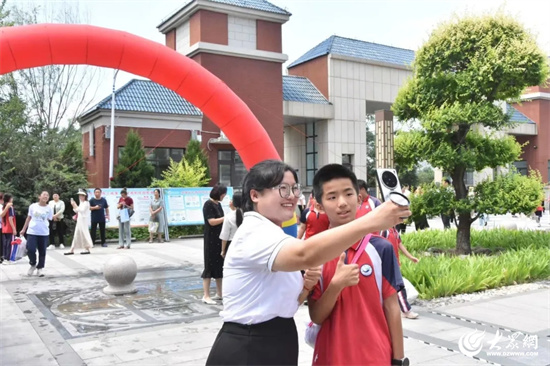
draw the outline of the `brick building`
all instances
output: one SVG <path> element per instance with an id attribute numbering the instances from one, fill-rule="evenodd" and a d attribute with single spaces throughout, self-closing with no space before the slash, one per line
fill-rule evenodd
<path id="1" fill-rule="evenodd" d="M 282 52 L 282 26 L 292 14 L 264 0 L 193 0 L 164 20 L 157 28 L 166 36 L 166 45 L 198 62 L 226 83 L 249 107 L 269 134 L 280 156 L 297 170 L 302 183 L 310 185 L 317 168 L 329 163 L 343 163 L 355 171 L 359 178 L 366 179 L 366 118 L 378 110 L 389 110 L 401 85 L 411 73 L 410 66 L 414 58 L 414 51 L 337 36 L 329 37 L 308 51 L 288 66 L 288 75 L 283 75 L 282 64 L 288 60 Z M 157 177 L 171 158 L 180 160 L 191 137 L 200 138 L 203 148 L 208 152 L 212 183 L 221 182 L 234 186 L 240 183 L 246 172 L 237 152 L 216 126 L 196 108 L 175 93 L 151 81 L 133 80 L 115 92 L 115 165 L 129 128 L 135 128 L 143 138 L 145 147 L 154 150 L 147 158 L 155 165 Z M 508 132 L 516 136 L 519 142 L 531 141 L 517 165 L 521 172 L 524 165 L 540 170 L 546 183 L 550 173 L 550 89 L 535 87 L 527 91 L 522 105 L 513 105 L 513 121 L 520 124 Z M 83 147 L 90 183 L 94 186 L 108 186 L 111 96 L 107 97 L 79 118 L 83 135 Z M 470 172 L 480 178 L 488 172 Z"/>

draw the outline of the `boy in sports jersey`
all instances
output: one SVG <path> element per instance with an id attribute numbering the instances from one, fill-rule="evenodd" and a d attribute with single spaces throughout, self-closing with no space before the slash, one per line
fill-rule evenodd
<path id="1" fill-rule="evenodd" d="M 311 199 L 309 207 L 305 209 L 302 213 L 300 217 L 300 225 L 298 231 L 297 239 L 307 239 L 312 236 L 328 229 L 329 225 L 329 221 L 327 215 L 323 212 L 318 209 L 318 205 L 315 199 Z"/>
<path id="2" fill-rule="evenodd" d="M 382 204 L 379 199 L 373 196 L 369 195 L 367 183 L 363 180 L 358 180 L 358 182 L 360 201 L 357 210 L 356 218 L 358 218 L 365 215 L 380 205 Z"/>
<path id="3" fill-rule="evenodd" d="M 392 244 L 395 256 L 396 256 L 398 264 L 400 267 L 399 251 L 403 252 L 404 255 L 413 262 L 416 263 L 420 260 L 413 256 L 406 248 L 403 244 L 399 233 L 396 228 L 392 228 L 380 232 L 380 236 L 384 237 Z M 412 312 L 412 308 L 407 299 L 407 295 L 405 287 L 402 290 L 398 292 L 398 300 L 400 308 L 402 312 L 402 317 L 410 319 L 414 319 L 418 318 L 419 314 L 413 311 Z"/>
<path id="4" fill-rule="evenodd" d="M 322 279 L 315 287 L 309 298 L 308 304 L 312 321 L 321 325 L 316 341 L 312 365 L 407 365 L 409 360 L 404 358 L 403 339 L 400 310 L 397 299 L 397 293 L 403 286 L 403 280 L 391 244 L 381 237 L 372 236 L 355 264 L 346 264 L 355 256 L 361 241 L 355 244 L 339 257 L 327 262 L 322 269 Z M 329 218 L 331 228 L 343 225 L 355 219 L 359 199 L 356 175 L 345 167 L 338 164 L 330 164 L 321 168 L 315 175 L 313 185 L 317 201 Z"/>

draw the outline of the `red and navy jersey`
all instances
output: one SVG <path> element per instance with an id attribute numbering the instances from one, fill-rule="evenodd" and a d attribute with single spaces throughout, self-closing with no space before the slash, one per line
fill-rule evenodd
<path id="1" fill-rule="evenodd" d="M 397 261 L 400 267 L 399 250 L 399 245 L 402 241 L 400 237 L 398 230 L 394 227 L 391 228 L 380 232 L 380 236 L 381 236 L 386 239 L 392 244 Z"/>
<path id="2" fill-rule="evenodd" d="M 1 233 L 6 234 L 16 234 L 13 231 L 12 227 L 9 222 L 9 217 L 13 217 L 14 223 L 15 225 L 15 211 L 13 207 L 10 207 L 3 218 L 0 220 L 2 220 Z"/>
<path id="3" fill-rule="evenodd" d="M 404 286 L 400 270 L 391 244 L 383 238 L 372 236 L 365 249 L 365 253 L 359 257 L 357 263 L 360 269 L 360 280 L 358 285 L 344 288 L 340 294 L 330 315 L 322 324 L 315 345 L 313 365 L 391 365 L 392 349 L 390 334 L 383 308 L 383 300 L 401 290 Z M 335 258 L 323 266 L 322 274 L 323 288 L 327 288 L 334 275 L 339 258 Z M 321 286 L 319 282 L 314 288 L 311 298 L 318 301 L 322 295 Z M 353 258 L 358 247 L 359 242 L 348 250 L 348 258 Z"/>
<path id="4" fill-rule="evenodd" d="M 302 213 L 300 217 L 300 222 L 306 225 L 306 229 L 304 238 L 306 239 L 328 229 L 330 224 L 328 217 L 325 213 L 321 212 L 317 212 L 310 207 L 305 209 Z"/>
<path id="5" fill-rule="evenodd" d="M 361 203 L 357 208 L 356 217 L 357 218 L 361 217 L 373 210 L 381 204 L 380 200 L 373 196 L 368 195 Z"/>

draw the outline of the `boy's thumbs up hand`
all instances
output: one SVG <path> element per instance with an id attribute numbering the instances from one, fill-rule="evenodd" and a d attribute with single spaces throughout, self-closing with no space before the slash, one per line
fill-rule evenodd
<path id="1" fill-rule="evenodd" d="M 359 268 L 357 264 L 345 264 L 345 260 L 346 254 L 342 253 L 337 264 L 335 274 L 331 282 L 335 286 L 337 286 L 340 290 L 346 287 L 355 285 L 359 283 Z"/>
<path id="2" fill-rule="evenodd" d="M 346 264 L 345 263 L 346 253 L 344 252 L 340 255 L 339 260 L 337 264 L 337 268 L 339 268 Z"/>

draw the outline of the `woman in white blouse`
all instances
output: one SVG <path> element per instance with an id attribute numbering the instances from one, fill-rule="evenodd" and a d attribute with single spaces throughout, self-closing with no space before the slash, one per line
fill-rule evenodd
<path id="1" fill-rule="evenodd" d="M 302 299 L 309 293 L 320 275 L 319 269 L 313 282 L 308 270 L 303 278 L 299 270 L 317 267 L 338 256 L 366 234 L 386 229 L 403 221 L 399 217 L 408 217 L 410 213 L 408 207 L 401 207 L 389 202 L 384 203 L 376 210 L 347 224 L 321 233 L 302 241 L 285 234 L 280 226 L 293 216 L 301 190 L 295 170 L 281 161 L 267 160 L 253 166 L 243 181 L 243 200 L 244 220 L 235 235 L 225 259 L 223 296 L 224 300 L 224 309 L 221 313 L 224 323 L 215 341 L 206 364 L 213 365 L 296 365 L 298 361 L 298 339 L 294 316 Z"/>
<path id="2" fill-rule="evenodd" d="M 242 193 L 234 193 L 232 198 L 230 201 L 229 206 L 231 210 L 227 215 L 224 220 L 219 238 L 222 240 L 222 245 L 221 256 L 225 258 L 228 248 L 238 228 L 241 224 L 243 220 L 242 199 Z"/>

